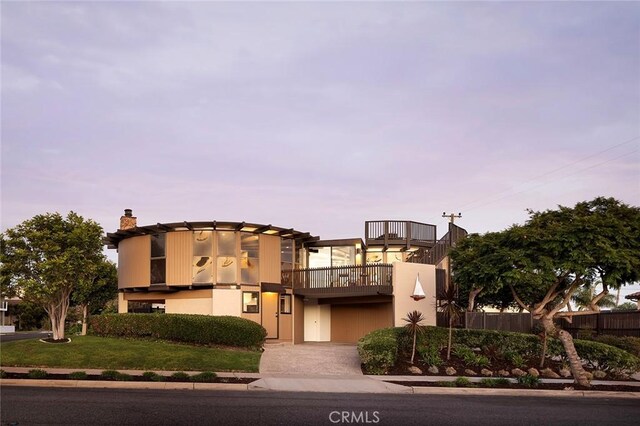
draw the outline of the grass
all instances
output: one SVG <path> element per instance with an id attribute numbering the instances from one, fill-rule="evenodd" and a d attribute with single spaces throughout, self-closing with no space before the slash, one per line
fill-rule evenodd
<path id="1" fill-rule="evenodd" d="M 213 348 L 147 340 L 124 339 L 90 336 L 75 336 L 70 344 L 48 344 L 33 340 L 12 341 L 0 344 L 0 365 L 6 366 L 92 369 L 115 369 L 202 371 L 230 371 L 257 372 L 261 352 L 245 350 Z"/>

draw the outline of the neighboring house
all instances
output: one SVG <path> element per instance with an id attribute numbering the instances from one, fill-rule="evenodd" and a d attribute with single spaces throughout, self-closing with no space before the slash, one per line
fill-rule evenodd
<path id="1" fill-rule="evenodd" d="M 321 240 L 307 232 L 243 222 L 184 222 L 139 226 L 130 209 L 124 211 L 119 231 L 106 234 L 105 243 L 118 250 L 119 312 L 156 312 L 238 316 L 260 323 L 268 332 L 267 338 L 297 343 L 312 341 L 354 342 L 367 333 L 378 328 L 404 325 L 403 319 L 409 311 L 418 310 L 425 314 L 427 325 L 436 325 L 436 288 L 443 289 L 447 279 L 447 251 L 451 244 L 466 235 L 466 230 L 450 224 L 450 231 L 440 240 L 436 240 L 436 226 L 412 221 L 373 221 L 365 223 L 365 239 Z M 413 298 L 417 276 L 427 297 L 418 301 Z"/>
<path id="2" fill-rule="evenodd" d="M 627 295 L 625 298 L 629 300 L 635 301 L 637 303 L 637 307 L 639 311 L 640 309 L 640 292 L 637 292 Z"/>

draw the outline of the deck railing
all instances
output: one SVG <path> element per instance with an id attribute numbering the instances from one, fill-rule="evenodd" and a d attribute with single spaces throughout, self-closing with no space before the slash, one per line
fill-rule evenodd
<path id="1" fill-rule="evenodd" d="M 289 270 L 282 272 L 282 281 L 283 285 L 292 287 L 295 294 L 312 296 L 314 295 L 326 297 L 334 296 L 359 295 L 392 294 L 392 264 L 373 264 L 371 265 L 330 267 Z"/>
<path id="2" fill-rule="evenodd" d="M 383 221 L 369 221 L 365 222 L 365 238 L 367 246 L 376 245 L 381 245 L 385 246 L 394 245 L 403 245 L 407 247 L 414 246 L 432 246 L 436 241 L 436 226 L 423 223 L 408 221 L 402 221 L 387 220 Z"/>
<path id="3" fill-rule="evenodd" d="M 414 253 L 408 257 L 407 262 L 438 265 L 447 255 L 451 247 L 455 245 L 459 240 L 465 238 L 468 234 L 466 230 L 456 225 L 449 223 L 449 231 L 441 238 L 429 249 L 425 249 Z"/>

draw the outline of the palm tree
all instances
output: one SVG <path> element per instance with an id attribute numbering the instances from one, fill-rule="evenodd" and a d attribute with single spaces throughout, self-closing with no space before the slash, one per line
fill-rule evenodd
<path id="1" fill-rule="evenodd" d="M 415 352 L 416 348 L 416 342 L 418 333 L 422 333 L 424 330 L 424 326 L 420 323 L 425 319 L 422 313 L 418 311 L 414 310 L 413 312 L 408 312 L 407 317 L 402 320 L 408 323 L 404 326 L 413 336 L 413 343 L 411 359 L 411 365 L 414 361 Z"/>
<path id="2" fill-rule="evenodd" d="M 596 289 L 594 284 L 590 286 L 586 286 L 578 290 L 571 298 L 578 310 L 593 309 L 592 305 L 592 301 L 596 295 Z M 596 303 L 595 309 L 599 310 L 599 308 L 611 308 L 616 306 L 615 297 L 613 294 L 607 294 Z"/>
<path id="3" fill-rule="evenodd" d="M 452 341 L 452 329 L 455 320 L 459 318 L 463 310 L 463 308 L 458 304 L 457 297 L 457 290 L 454 285 L 450 284 L 446 288 L 441 294 L 442 300 L 439 308 L 440 312 L 443 312 L 448 319 L 449 323 L 448 343 L 447 350 L 447 360 L 449 360 L 451 351 Z"/>

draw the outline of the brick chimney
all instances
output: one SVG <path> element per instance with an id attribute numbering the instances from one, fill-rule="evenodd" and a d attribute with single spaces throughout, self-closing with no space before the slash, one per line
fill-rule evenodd
<path id="1" fill-rule="evenodd" d="M 137 227 L 137 218 L 132 216 L 132 210 L 130 209 L 126 209 L 124 210 L 124 214 L 120 219 L 120 230 L 124 230 L 131 229 Z"/>

